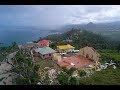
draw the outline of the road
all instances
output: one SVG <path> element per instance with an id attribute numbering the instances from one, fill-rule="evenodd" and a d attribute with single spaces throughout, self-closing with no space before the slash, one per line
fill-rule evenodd
<path id="1" fill-rule="evenodd" d="M 12 66 L 12 64 L 11 66 L 12 62 L 12 60 L 10 59 L 14 58 L 17 52 L 18 51 L 14 52 L 10 54 L 6 57 L 7 59 L 2 62 L 1 61 L 0 70 L 0 79 L 5 78 L 2 80 L 0 80 L 0 85 L 12 85 L 12 76 L 10 72 L 5 72 L 11 70 Z M 7 64 L 7 61 L 10 62 L 8 63 Z M 10 65 L 9 63 L 11 63 Z"/>

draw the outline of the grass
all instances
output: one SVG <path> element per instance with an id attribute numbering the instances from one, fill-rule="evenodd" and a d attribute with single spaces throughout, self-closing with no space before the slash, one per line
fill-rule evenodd
<path id="1" fill-rule="evenodd" d="M 37 65 L 38 63 L 43 70 L 45 67 L 53 67 L 53 65 L 50 60 L 37 58 L 36 63 Z"/>
<path id="2" fill-rule="evenodd" d="M 80 82 L 85 85 L 120 85 L 120 69 L 112 69 L 108 68 L 108 69 L 100 71 L 101 72 L 96 72 L 91 76 L 87 78 L 84 78 L 80 79 Z"/>
<path id="3" fill-rule="evenodd" d="M 120 61 L 120 54 L 118 53 L 100 53 L 102 57 L 110 58 L 111 59 L 115 61 Z"/>
<path id="4" fill-rule="evenodd" d="M 60 70 L 62 69 L 58 66 L 56 65 L 58 64 L 56 64 L 51 60 L 38 58 L 35 58 L 36 64 L 39 64 L 41 69 L 44 69 L 46 67 L 54 68 L 55 69 Z"/>

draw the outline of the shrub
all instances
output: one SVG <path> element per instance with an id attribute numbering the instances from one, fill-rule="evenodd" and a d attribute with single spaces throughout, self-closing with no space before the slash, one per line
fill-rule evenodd
<path id="1" fill-rule="evenodd" d="M 79 82 L 75 77 L 71 77 L 69 81 L 69 85 L 79 85 Z"/>
<path id="2" fill-rule="evenodd" d="M 67 73 L 69 74 L 67 75 L 72 75 L 72 73 L 77 69 L 73 67 L 69 69 Z"/>
<path id="3" fill-rule="evenodd" d="M 63 71 L 67 73 L 68 71 L 69 70 L 65 67 L 62 67 Z"/>
<path id="4" fill-rule="evenodd" d="M 78 73 L 79 71 L 79 76 L 82 77 L 86 75 L 86 72 L 83 70 L 79 70 Z"/>
<path id="5" fill-rule="evenodd" d="M 63 73 L 60 73 L 58 76 L 58 80 L 61 85 L 68 85 L 68 76 Z"/>

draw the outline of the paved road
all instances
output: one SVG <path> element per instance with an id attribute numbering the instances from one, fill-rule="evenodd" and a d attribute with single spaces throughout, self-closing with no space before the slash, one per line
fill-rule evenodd
<path id="1" fill-rule="evenodd" d="M 11 59 L 14 58 L 17 52 L 15 52 L 8 55 L 7 57 L 7 60 L 6 61 L 4 60 L 3 62 L 2 61 L 0 66 L 0 80 L 1 78 L 4 78 L 2 81 L 0 81 L 0 85 L 12 85 L 12 77 L 11 77 L 11 73 L 10 72 L 5 73 L 7 71 L 11 70 L 12 66 L 6 62 L 8 61 L 9 63 L 12 63 Z M 4 73 L 4 74 L 3 73 Z M 4 77 L 5 77 L 5 78 Z"/>

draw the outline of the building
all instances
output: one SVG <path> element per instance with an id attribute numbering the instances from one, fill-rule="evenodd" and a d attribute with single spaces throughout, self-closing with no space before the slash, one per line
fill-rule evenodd
<path id="1" fill-rule="evenodd" d="M 53 56 L 53 60 L 59 62 L 62 60 L 62 56 L 58 53 L 54 53 Z"/>
<path id="2" fill-rule="evenodd" d="M 77 55 L 73 56 L 65 58 L 62 59 L 61 62 L 56 63 L 61 67 L 67 67 L 65 68 L 70 69 L 72 67 L 79 68 L 77 69 L 83 68 L 89 65 L 94 63 L 94 62 L 88 59 L 81 55 Z"/>
<path id="3" fill-rule="evenodd" d="M 42 59 L 51 58 L 53 57 L 53 55 L 56 51 L 49 47 L 45 47 L 41 48 L 37 48 L 33 50 L 34 56 L 37 57 L 41 57 Z"/>
<path id="4" fill-rule="evenodd" d="M 65 45 L 61 45 L 57 46 L 57 50 L 61 53 L 73 52 L 75 47 L 74 47 L 69 44 Z"/>
<path id="5" fill-rule="evenodd" d="M 29 49 L 30 50 L 34 48 L 38 48 L 40 46 L 36 43 L 31 42 L 27 42 L 27 43 L 23 45 L 19 45 L 19 49 Z"/>
<path id="6" fill-rule="evenodd" d="M 40 48 L 45 47 L 49 47 L 49 40 L 42 40 L 37 43 L 38 44 Z"/>
<path id="7" fill-rule="evenodd" d="M 78 55 L 81 55 L 89 59 L 90 60 L 91 60 L 96 63 L 95 64 L 93 67 L 95 68 L 95 70 L 99 69 L 100 61 L 99 63 L 100 58 L 100 54 L 92 47 L 87 47 L 89 46 L 83 48 L 82 47 L 79 51 Z"/>
<path id="8" fill-rule="evenodd" d="M 83 56 L 96 62 L 99 62 L 100 56 L 100 54 L 92 47 L 87 47 L 89 46 L 82 48 L 80 49 L 78 54 Z"/>

